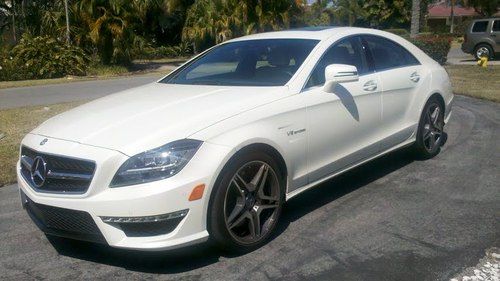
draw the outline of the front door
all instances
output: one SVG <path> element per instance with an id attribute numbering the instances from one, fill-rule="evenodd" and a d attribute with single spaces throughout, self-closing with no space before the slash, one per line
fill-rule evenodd
<path id="1" fill-rule="evenodd" d="M 314 182 L 331 174 L 338 172 L 356 162 L 375 154 L 377 150 L 377 141 L 380 137 L 379 133 L 381 122 L 381 92 L 379 75 L 369 69 L 363 45 L 359 36 L 352 36 L 335 43 L 324 54 L 313 71 L 302 94 L 306 95 L 308 142 L 309 176 L 309 182 Z M 331 64 L 347 64 L 356 66 L 360 77 L 358 82 L 339 83 L 332 94 L 325 92 L 322 87 L 325 81 L 325 67 Z"/>

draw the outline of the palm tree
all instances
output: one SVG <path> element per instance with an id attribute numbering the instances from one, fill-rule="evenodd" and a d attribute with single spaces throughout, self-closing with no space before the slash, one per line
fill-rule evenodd
<path id="1" fill-rule="evenodd" d="M 421 1 L 419 0 L 412 0 L 412 4 L 411 21 L 411 25 L 410 34 L 412 38 L 416 37 L 419 32 L 420 22 L 420 14 L 421 10 L 420 7 Z"/>
<path id="2" fill-rule="evenodd" d="M 336 19 L 336 24 L 348 24 L 349 26 L 353 26 L 359 17 L 364 17 L 366 13 L 364 11 L 362 3 L 358 0 L 338 0 L 334 1 L 333 14 Z"/>
<path id="3" fill-rule="evenodd" d="M 88 30 L 88 37 L 98 50 L 102 63 L 107 64 L 113 62 L 125 64 L 129 63 L 131 59 L 131 50 L 133 42 L 133 31 L 130 27 L 134 17 L 134 12 L 132 2 L 124 0 L 82 0 L 77 7 L 79 16 L 82 20 Z"/>

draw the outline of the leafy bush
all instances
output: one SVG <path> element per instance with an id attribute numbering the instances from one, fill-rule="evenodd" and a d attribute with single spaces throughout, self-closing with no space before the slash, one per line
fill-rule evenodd
<path id="1" fill-rule="evenodd" d="M 418 47 L 428 55 L 439 63 L 444 64 L 447 59 L 447 55 L 451 47 L 451 37 L 447 36 L 437 35 L 421 35 L 416 38 L 412 39 L 412 43 Z"/>
<path id="2" fill-rule="evenodd" d="M 384 30 L 384 31 L 392 33 L 402 37 L 408 38 L 410 35 L 410 33 L 405 29 L 388 29 Z"/>
<path id="3" fill-rule="evenodd" d="M 184 57 L 190 55 L 192 52 L 191 47 L 186 43 L 180 43 L 179 45 L 173 46 L 162 46 L 155 48 L 151 46 L 146 46 L 136 50 L 135 55 L 136 59 L 154 59 L 169 58 Z"/>
<path id="4" fill-rule="evenodd" d="M 1 80 L 14 80 L 39 79 L 63 77 L 67 75 L 85 75 L 89 63 L 89 59 L 82 49 L 72 46 L 68 46 L 61 42 L 48 36 L 32 37 L 24 35 L 20 42 L 10 52 L 9 58 L 4 58 L 5 70 L 5 74 L 0 74 Z"/>

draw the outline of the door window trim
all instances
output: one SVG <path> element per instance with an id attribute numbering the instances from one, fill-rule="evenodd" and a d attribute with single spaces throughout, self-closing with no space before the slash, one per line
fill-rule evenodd
<path id="1" fill-rule="evenodd" d="M 500 30 L 496 31 L 493 30 L 493 28 L 495 24 L 495 22 L 499 22 L 500 24 L 500 19 L 493 19 L 491 22 L 491 26 L 490 33 L 500 33 Z"/>

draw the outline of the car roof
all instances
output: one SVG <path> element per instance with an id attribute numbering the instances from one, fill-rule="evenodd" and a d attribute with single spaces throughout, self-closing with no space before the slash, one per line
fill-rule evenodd
<path id="1" fill-rule="evenodd" d="M 259 39 L 308 39 L 323 40 L 329 38 L 337 33 L 349 31 L 358 31 L 362 28 L 350 27 L 345 27 L 323 26 L 318 26 L 316 27 L 309 27 L 279 31 L 260 33 L 245 36 L 234 39 L 229 41 L 239 41 Z"/>
<path id="2" fill-rule="evenodd" d="M 488 18 L 474 19 L 473 22 L 482 21 L 487 21 L 496 20 L 500 20 L 500 17 L 494 17 L 492 18 Z"/>

